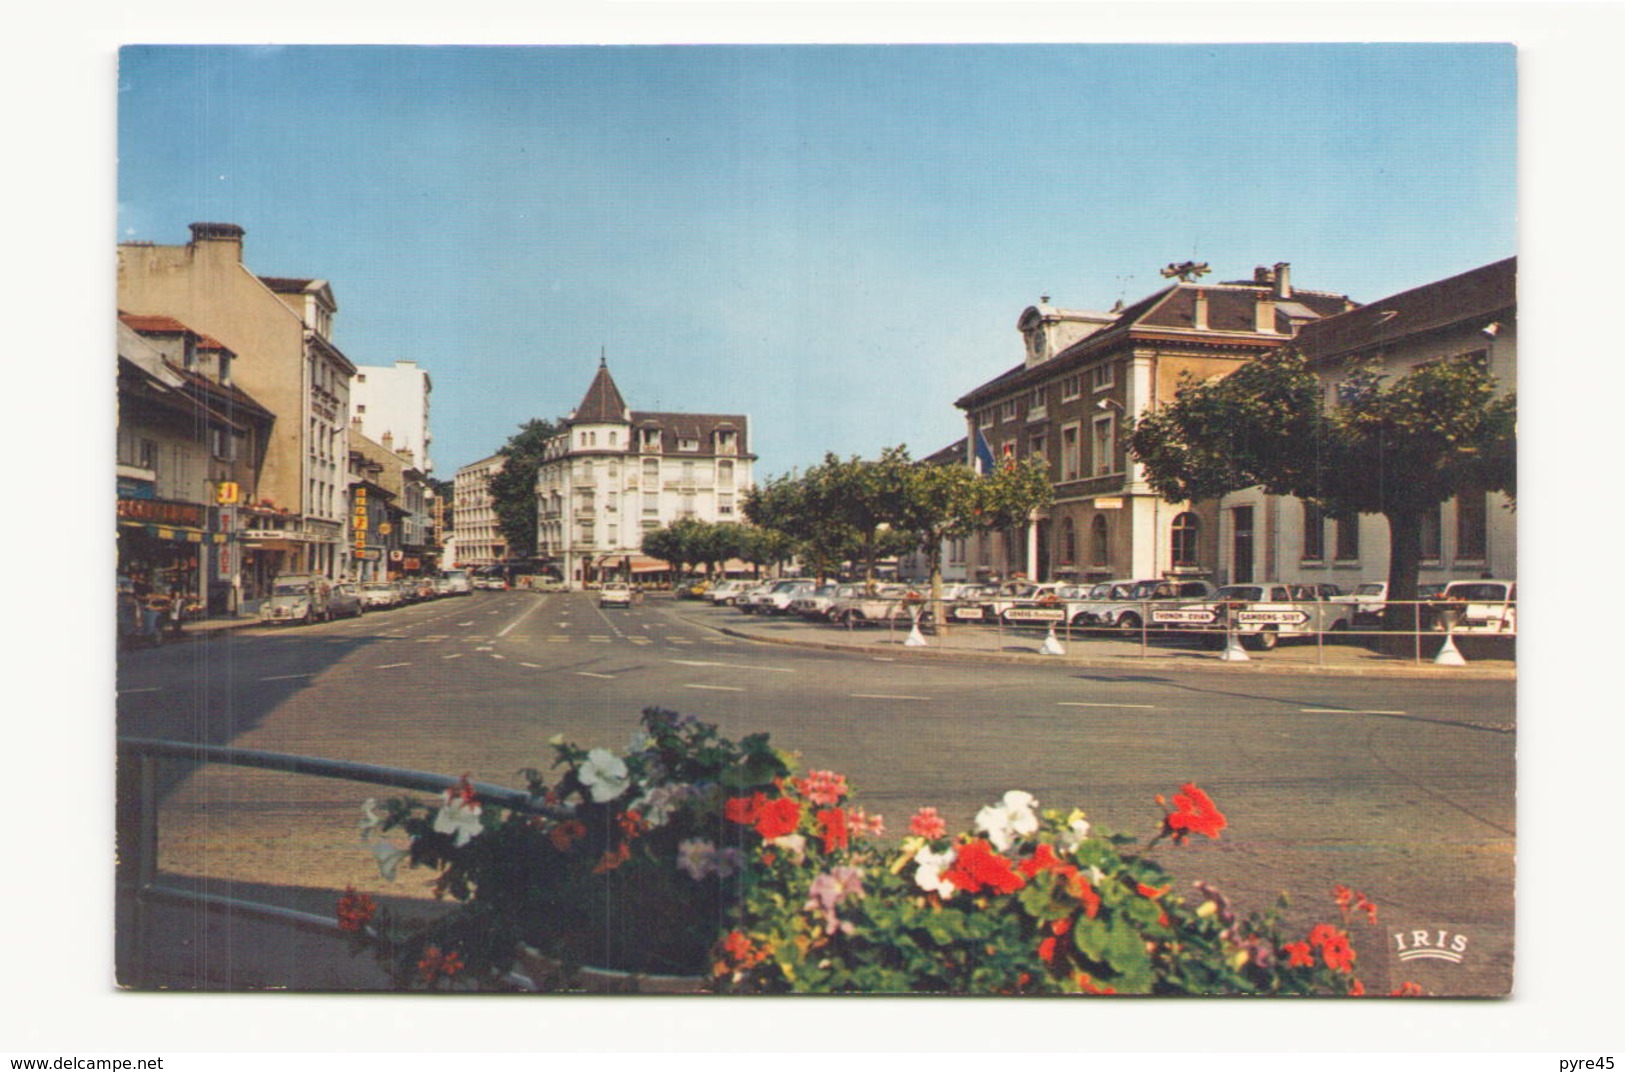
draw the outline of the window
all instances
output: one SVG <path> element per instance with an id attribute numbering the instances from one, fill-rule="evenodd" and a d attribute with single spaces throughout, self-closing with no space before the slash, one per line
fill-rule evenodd
<path id="1" fill-rule="evenodd" d="M 718 515 L 730 517 L 734 514 L 734 496 L 732 493 L 724 492 L 718 494 Z"/>
<path id="2" fill-rule="evenodd" d="M 646 489 L 643 493 L 642 504 L 642 513 L 646 517 L 659 515 L 659 495 L 658 490 Z"/>
<path id="3" fill-rule="evenodd" d="M 1335 559 L 1341 562 L 1356 561 L 1359 557 L 1359 520 L 1358 515 L 1335 518 Z"/>
<path id="4" fill-rule="evenodd" d="M 618 444 L 618 433 L 614 431 L 610 431 L 608 434 L 608 445 L 615 448 Z"/>
<path id="5" fill-rule="evenodd" d="M 1000 416 L 1001 420 L 1006 422 L 1015 420 L 1018 414 L 1018 402 L 1014 398 L 1003 402 L 1000 406 Z"/>
<path id="6" fill-rule="evenodd" d="M 1114 365 L 1108 362 L 1091 369 L 1091 382 L 1093 391 L 1098 392 L 1114 386 Z"/>
<path id="7" fill-rule="evenodd" d="M 1176 516 L 1173 522 L 1171 532 L 1171 560 L 1174 568 L 1193 568 L 1199 566 L 1199 553 L 1198 549 L 1200 528 L 1199 520 L 1195 514 L 1187 511 Z"/>
<path id="8" fill-rule="evenodd" d="M 1423 513 L 1420 519 L 1420 556 L 1422 560 L 1437 562 L 1442 558 L 1442 505 L 1436 505 Z"/>
<path id="9" fill-rule="evenodd" d="M 734 463 L 730 461 L 719 461 L 717 468 L 717 481 L 719 486 L 731 488 L 734 484 Z"/>
<path id="10" fill-rule="evenodd" d="M 366 413 L 366 408 L 365 404 L 361 404 L 357 403 L 355 407 L 355 410 L 358 415 Z"/>
<path id="11" fill-rule="evenodd" d="M 681 482 L 684 486 L 692 486 L 695 482 L 695 463 L 691 461 L 682 461 Z"/>
<path id="12" fill-rule="evenodd" d="M 1456 536 L 1456 559 L 1483 561 L 1486 557 L 1487 539 L 1487 498 L 1483 491 L 1469 488 L 1458 495 L 1456 502 L 1457 531 Z"/>
<path id="13" fill-rule="evenodd" d="M 1046 442 L 1046 435 L 1039 433 L 1031 436 L 1029 440 L 1029 456 L 1039 460 L 1047 465 Z"/>
<path id="14" fill-rule="evenodd" d="M 1076 537 L 1074 520 L 1069 516 L 1063 518 L 1061 524 L 1060 561 L 1061 565 L 1074 565 L 1076 561 Z"/>
<path id="15" fill-rule="evenodd" d="M 718 454 L 733 454 L 737 452 L 737 432 L 724 430 L 716 432 L 716 448 Z"/>
<path id="16" fill-rule="evenodd" d="M 1028 421 L 1042 420 L 1046 415 L 1046 405 L 1044 387 L 1035 387 L 1029 395 L 1027 417 Z"/>
<path id="17" fill-rule="evenodd" d="M 1077 480 L 1081 474 L 1080 433 L 1079 425 L 1071 424 L 1062 428 L 1062 479 L 1066 481 Z"/>
<path id="18" fill-rule="evenodd" d="M 658 453 L 661 449 L 661 432 L 657 429 L 643 429 L 642 434 L 642 448 L 643 452 Z"/>
<path id="19" fill-rule="evenodd" d="M 1321 561 L 1325 556 L 1325 525 L 1326 515 L 1320 507 L 1310 502 L 1303 502 L 1303 513 L 1302 559 Z"/>
<path id="20" fill-rule="evenodd" d="M 1062 378 L 1060 387 L 1061 401 L 1065 402 L 1077 399 L 1081 394 L 1081 377 L 1078 373 Z"/>
<path id="21" fill-rule="evenodd" d="M 697 438 L 689 437 L 680 437 L 678 444 L 680 451 L 697 452 L 699 449 L 699 442 Z"/>
<path id="22" fill-rule="evenodd" d="M 978 415 L 978 427 L 981 429 L 988 429 L 992 427 L 994 423 L 994 410 L 990 408 L 980 412 Z"/>
<path id="23" fill-rule="evenodd" d="M 1108 414 L 1096 418 L 1093 425 L 1093 475 L 1101 476 L 1115 472 L 1115 415 Z"/>

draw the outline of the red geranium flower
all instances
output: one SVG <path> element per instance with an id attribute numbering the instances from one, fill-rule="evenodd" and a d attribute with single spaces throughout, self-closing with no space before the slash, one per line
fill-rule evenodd
<path id="1" fill-rule="evenodd" d="M 1398 988 L 1390 993 L 1390 996 L 1401 997 L 1423 996 L 1424 992 L 1422 987 L 1418 984 L 1414 982 L 1407 981 Z"/>
<path id="2" fill-rule="evenodd" d="M 1165 816 L 1163 834 L 1172 838 L 1176 844 L 1182 844 L 1188 836 L 1195 833 L 1218 840 L 1220 831 L 1228 825 L 1226 817 L 1219 811 L 1207 794 L 1193 783 L 1185 783 L 1173 798 L 1175 810 Z"/>
<path id="3" fill-rule="evenodd" d="M 369 895 L 357 892 L 351 885 L 337 903 L 337 920 L 341 929 L 350 932 L 359 932 L 371 921 L 377 910 L 377 905 Z"/>
<path id="4" fill-rule="evenodd" d="M 824 852 L 831 852 L 838 848 L 846 848 L 848 844 L 848 832 L 846 811 L 837 807 L 817 812 L 816 819 L 824 845 Z"/>
<path id="5" fill-rule="evenodd" d="M 1309 942 L 1301 942 L 1285 943 L 1281 948 L 1289 954 L 1289 967 L 1312 967 L 1314 963 L 1314 955 Z"/>
<path id="6" fill-rule="evenodd" d="M 1346 935 L 1340 934 L 1320 948 L 1328 967 L 1338 971 L 1351 972 L 1356 958 L 1356 953 L 1350 944 Z"/>
<path id="7" fill-rule="evenodd" d="M 958 889 L 974 894 L 985 888 L 996 893 L 1011 893 L 1023 887 L 1027 882 L 1011 865 L 1009 860 L 997 854 L 985 840 L 975 839 L 961 846 L 950 869 L 942 876 Z"/>
<path id="8" fill-rule="evenodd" d="M 946 833 L 946 824 L 940 817 L 935 807 L 922 807 L 910 821 L 910 833 L 931 840 L 943 837 Z"/>
<path id="9" fill-rule="evenodd" d="M 728 798 L 724 806 L 724 816 L 730 821 L 743 825 L 750 825 L 755 822 L 758 813 L 766 798 L 760 791 L 749 798 L 737 797 Z"/>
<path id="10" fill-rule="evenodd" d="M 1037 950 L 1040 957 L 1045 963 L 1049 963 L 1053 961 L 1055 955 L 1056 939 L 1052 937 L 1043 939 L 1040 943 Z"/>
<path id="11" fill-rule="evenodd" d="M 769 840 L 793 833 L 799 824 L 801 815 L 801 805 L 795 799 L 782 797 L 773 801 L 762 804 L 755 814 L 754 827 L 760 836 Z"/>
<path id="12" fill-rule="evenodd" d="M 559 823 L 550 830 L 548 834 L 550 841 L 559 852 L 567 852 L 574 842 L 585 836 L 587 832 L 586 826 L 578 820 L 568 819 Z"/>

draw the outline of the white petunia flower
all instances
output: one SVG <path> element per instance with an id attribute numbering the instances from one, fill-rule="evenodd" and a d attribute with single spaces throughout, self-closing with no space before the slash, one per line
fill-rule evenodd
<path id="1" fill-rule="evenodd" d="M 432 828 L 437 833 L 454 835 L 454 846 L 461 847 L 482 832 L 481 809 L 479 803 L 468 803 L 447 793 L 448 802 L 437 811 Z"/>
<path id="2" fill-rule="evenodd" d="M 629 783 L 629 771 L 623 759 L 602 748 L 589 751 L 586 761 L 579 770 L 578 776 L 583 785 L 588 786 L 593 802 L 604 803 L 615 799 L 625 792 Z"/>
<path id="3" fill-rule="evenodd" d="M 1083 812 L 1075 810 L 1068 816 L 1068 830 L 1061 835 L 1063 845 L 1070 851 L 1075 852 L 1078 848 L 1089 836 L 1091 829 L 1091 825 L 1085 817 Z"/>
<path id="4" fill-rule="evenodd" d="M 976 829 L 988 835 L 989 839 L 1000 852 L 1007 851 L 1018 835 L 1030 835 L 1039 829 L 1039 821 L 1036 811 L 1037 801 L 1031 794 L 1013 789 L 1005 794 L 1001 803 L 984 807 L 978 813 L 975 820 Z"/>
<path id="5" fill-rule="evenodd" d="M 380 828 L 385 819 L 376 812 L 376 799 L 368 798 L 361 807 L 363 819 L 359 826 L 359 833 L 362 840 L 367 840 L 371 834 Z"/>
<path id="6" fill-rule="evenodd" d="M 915 875 L 916 884 L 928 892 L 934 892 L 945 898 L 951 897 L 957 891 L 952 882 L 943 878 L 943 874 L 953 863 L 956 858 L 956 851 L 950 848 L 941 853 L 934 853 L 928 846 L 924 846 L 915 855 L 914 860 L 918 865 Z"/>
<path id="7" fill-rule="evenodd" d="M 795 863 L 801 863 L 805 857 L 806 836 L 797 833 L 793 833 L 772 839 L 766 843 L 787 852 Z"/>
<path id="8" fill-rule="evenodd" d="M 381 840 L 371 844 L 382 878 L 394 882 L 399 865 L 409 856 L 409 850 L 401 848 L 388 841 Z"/>

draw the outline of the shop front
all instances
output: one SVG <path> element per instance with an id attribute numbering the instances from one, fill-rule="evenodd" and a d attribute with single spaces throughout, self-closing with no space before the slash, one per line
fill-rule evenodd
<path id="1" fill-rule="evenodd" d="M 121 497 L 117 500 L 117 575 L 140 596 L 154 594 L 177 597 L 199 608 L 209 605 L 208 579 L 213 561 L 209 555 L 226 540 L 225 534 L 208 531 L 208 509 L 201 504 L 151 498 Z"/>

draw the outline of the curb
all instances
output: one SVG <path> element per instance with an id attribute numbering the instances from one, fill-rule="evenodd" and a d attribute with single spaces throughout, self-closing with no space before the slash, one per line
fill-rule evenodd
<path id="1" fill-rule="evenodd" d="M 1085 657 L 974 651 L 951 651 L 866 644 L 840 644 L 762 636 L 708 623 L 695 623 L 731 637 L 768 644 L 825 651 L 883 655 L 897 659 L 1028 665 L 1054 665 L 1105 669 L 1146 668 L 1152 665 L 1169 671 L 1192 670 L 1221 670 L 1226 672 L 1370 678 L 1376 676 L 1397 678 L 1451 680 L 1516 680 L 1516 669 L 1461 667 L 1454 668 L 1392 664 L 1355 667 L 1285 664 L 1274 664 L 1256 659 L 1245 663 L 1224 662 L 1213 657 L 1196 664 L 1131 656 Z"/>

